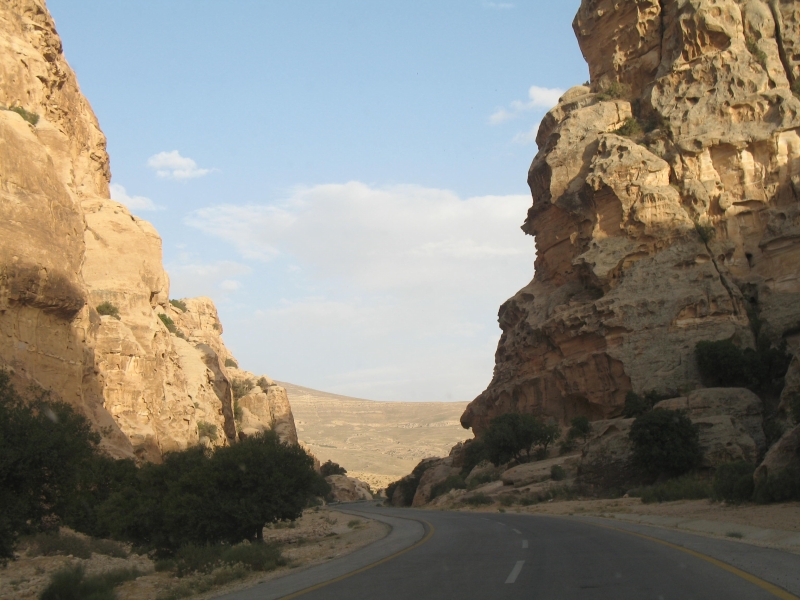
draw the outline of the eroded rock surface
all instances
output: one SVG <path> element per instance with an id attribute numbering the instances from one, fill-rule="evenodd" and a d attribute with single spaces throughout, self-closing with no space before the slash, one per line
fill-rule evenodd
<path id="1" fill-rule="evenodd" d="M 169 304 L 169 279 L 162 266 L 161 239 L 151 224 L 132 215 L 127 208 L 109 198 L 110 169 L 105 137 L 63 54 L 60 39 L 43 0 L 9 0 L 0 7 L 0 367 L 9 370 L 20 389 L 34 383 L 76 407 L 104 434 L 104 446 L 116 456 L 135 456 L 143 460 L 160 460 L 162 453 L 200 443 L 215 445 L 230 443 L 238 437 L 232 406 L 231 381 L 225 364 L 232 356 L 221 340 L 222 328 L 213 303 L 208 298 L 188 299 L 185 311 Z M 286 396 L 275 389 L 270 406 L 281 437 L 295 443 L 294 424 Z M 101 316 L 95 309 L 107 301 L 119 314 Z M 160 316 L 170 317 L 177 325 L 171 332 Z"/>
<path id="2" fill-rule="evenodd" d="M 749 0 L 670 0 L 635 2 L 584 0 L 573 25 L 591 74 L 591 87 L 578 86 L 568 91 L 543 120 L 537 139 L 539 150 L 528 173 L 533 202 L 522 229 L 536 238 L 535 279 L 500 308 L 499 320 L 503 333 L 497 350 L 495 372 L 489 387 L 468 406 L 461 423 L 479 436 L 494 416 L 513 411 L 531 412 L 566 423 L 580 414 L 596 421 L 620 416 L 627 391 L 688 391 L 702 385 L 693 354 L 697 341 L 731 339 L 746 347 L 755 343 L 750 315 L 758 315 L 762 334 L 774 343 L 795 338 L 800 322 L 800 101 L 791 91 L 800 76 L 797 2 Z M 760 449 L 764 439 L 748 434 Z"/>
<path id="3" fill-rule="evenodd" d="M 345 475 L 332 475 L 325 478 L 331 487 L 331 496 L 335 501 L 342 502 L 353 502 L 365 500 L 372 500 L 373 498 L 368 485 L 364 482 L 354 478 L 348 477 Z"/>

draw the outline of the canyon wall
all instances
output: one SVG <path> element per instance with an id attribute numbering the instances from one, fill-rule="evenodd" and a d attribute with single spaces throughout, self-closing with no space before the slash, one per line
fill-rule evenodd
<path id="1" fill-rule="evenodd" d="M 479 435 L 493 417 L 511 411 L 531 412 L 566 423 L 578 414 L 601 420 L 620 415 L 628 391 L 686 392 L 701 384 L 693 352 L 697 341 L 731 339 L 743 346 L 754 346 L 754 318 L 759 320 L 761 333 L 774 343 L 787 340 L 792 347 L 800 327 L 800 101 L 793 91 L 800 95 L 800 5 L 792 0 L 641 0 L 635 1 L 583 0 L 573 25 L 591 76 L 590 85 L 572 87 L 542 121 L 537 138 L 539 149 L 527 175 L 533 201 L 522 229 L 536 238 L 537 253 L 534 280 L 499 308 L 501 332 L 492 382 L 466 409 L 461 422 Z"/>
<path id="2" fill-rule="evenodd" d="M 235 422 L 232 380 L 242 374 L 229 366 L 233 357 L 221 341 L 222 327 L 211 299 L 190 299 L 172 306 L 169 300 L 169 279 L 162 265 L 161 239 L 151 224 L 136 217 L 109 196 L 110 169 L 105 137 L 63 54 L 60 40 L 43 0 L 7 0 L 0 9 L 0 331 L 0 365 L 21 390 L 33 385 L 78 408 L 103 435 L 103 446 L 116 456 L 134 456 L 141 460 L 160 460 L 162 453 L 200 443 L 219 445 L 232 443 L 243 429 Z M 285 390 L 273 385 L 249 405 L 264 418 L 252 417 L 247 433 L 275 426 L 284 441 L 297 442 L 294 423 Z M 116 308 L 116 313 L 100 315 L 96 307 L 106 303 Z"/>

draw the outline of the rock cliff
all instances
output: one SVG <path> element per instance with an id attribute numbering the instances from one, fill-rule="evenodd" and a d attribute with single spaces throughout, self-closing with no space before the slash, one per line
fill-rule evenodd
<path id="1" fill-rule="evenodd" d="M 17 386 L 37 385 L 82 411 L 104 435 L 104 446 L 116 455 L 159 461 L 163 453 L 199 443 L 215 445 L 230 443 L 237 438 L 232 391 L 232 375 L 225 363 L 233 359 L 221 339 L 222 327 L 212 300 L 203 297 L 173 304 L 169 303 L 169 279 L 162 266 L 161 239 L 152 225 L 136 217 L 109 196 L 110 169 L 105 137 L 63 54 L 60 40 L 43 0 L 7 0 L 0 9 L 0 325 L 0 368 L 9 369 Z M 275 425 L 282 438 L 295 444 L 294 422 L 285 392 L 275 385 L 261 402 L 271 416 L 261 429 Z M 100 315 L 97 306 L 111 306 L 114 310 Z"/>
<path id="2" fill-rule="evenodd" d="M 733 339 L 742 346 L 753 346 L 755 328 L 772 342 L 795 342 L 800 325 L 800 99 L 800 6 L 792 0 L 642 0 L 635 2 L 583 0 L 573 26 L 591 75 L 590 85 L 571 88 L 543 120 L 536 139 L 539 149 L 527 176 L 533 201 L 522 229 L 536 238 L 537 254 L 534 279 L 499 309 L 501 335 L 492 382 L 466 409 L 461 422 L 479 435 L 493 416 L 511 411 L 533 412 L 565 423 L 581 414 L 595 420 L 619 417 L 627 391 L 671 390 L 684 393 L 701 384 L 693 352 L 698 340 Z"/>

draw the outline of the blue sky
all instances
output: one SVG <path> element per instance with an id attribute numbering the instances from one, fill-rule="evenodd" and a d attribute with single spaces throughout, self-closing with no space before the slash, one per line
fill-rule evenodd
<path id="1" fill-rule="evenodd" d="M 531 134 L 561 91 L 587 80 L 588 74 L 570 26 L 580 0 L 513 2 L 308 2 L 178 0 L 123 2 L 103 0 L 48 0 L 65 52 L 108 138 L 114 196 L 156 226 L 164 241 L 164 261 L 172 281 L 171 297 L 210 296 L 216 301 L 225 330 L 224 339 L 245 368 L 277 379 L 333 392 L 375 399 L 422 401 L 470 400 L 490 382 L 499 330 L 495 319 L 499 305 L 533 278 L 534 243 L 519 230 L 530 202 L 525 176 L 536 149 Z"/>

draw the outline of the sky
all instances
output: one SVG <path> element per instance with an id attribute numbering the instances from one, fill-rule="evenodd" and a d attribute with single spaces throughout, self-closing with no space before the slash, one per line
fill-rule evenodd
<path id="1" fill-rule="evenodd" d="M 154 225 L 162 236 L 164 263 L 171 280 L 170 298 L 209 296 L 216 303 L 224 329 L 223 339 L 243 368 L 282 381 L 360 398 L 401 401 L 470 401 L 490 383 L 499 332 L 497 308 L 533 278 L 534 240 L 519 230 L 531 202 L 526 182 L 539 121 L 565 90 L 586 80 L 589 74 L 570 26 L 581 0 L 510 2 L 459 1 L 157 0 L 47 0 L 67 57 L 107 136 L 112 175 L 111 196 Z"/>

